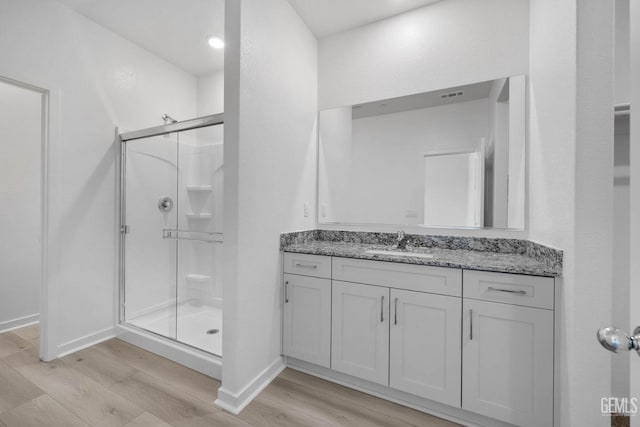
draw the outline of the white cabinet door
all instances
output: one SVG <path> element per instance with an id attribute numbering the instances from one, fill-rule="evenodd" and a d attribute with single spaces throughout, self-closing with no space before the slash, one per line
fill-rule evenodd
<path id="1" fill-rule="evenodd" d="M 296 275 L 284 274 L 284 314 L 283 337 L 283 354 L 312 363 L 329 368 L 330 364 L 331 316 L 331 280 L 318 278 Z"/>
<path id="2" fill-rule="evenodd" d="M 465 300 L 463 304 L 463 382 L 462 407 L 467 410 L 523 427 L 553 426 L 553 311 L 491 302 Z"/>
<path id="3" fill-rule="evenodd" d="M 337 281 L 332 281 L 332 352 L 331 365 L 334 370 L 384 385 L 388 385 L 389 339 L 389 288 Z"/>
<path id="4" fill-rule="evenodd" d="M 390 382 L 391 387 L 429 399 L 450 405 L 460 407 L 461 383 L 461 344 L 460 340 L 462 303 L 461 298 L 401 290 L 391 289 Z"/>

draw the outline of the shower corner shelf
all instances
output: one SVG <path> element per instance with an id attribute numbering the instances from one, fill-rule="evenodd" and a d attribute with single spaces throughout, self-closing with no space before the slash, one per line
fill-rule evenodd
<path id="1" fill-rule="evenodd" d="M 187 191 L 194 192 L 209 192 L 213 191 L 213 186 L 209 185 L 194 185 L 190 186 L 187 186 Z"/>
<path id="2" fill-rule="evenodd" d="M 212 213 L 189 213 L 187 214 L 186 215 L 187 219 L 196 220 L 210 220 L 214 217 Z"/>
<path id="3" fill-rule="evenodd" d="M 186 275 L 186 279 L 190 282 L 201 283 L 210 281 L 212 278 L 211 276 L 207 275 L 191 273 Z"/>

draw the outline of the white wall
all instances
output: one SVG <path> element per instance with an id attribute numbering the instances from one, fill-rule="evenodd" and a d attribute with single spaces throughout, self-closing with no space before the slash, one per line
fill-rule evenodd
<path id="1" fill-rule="evenodd" d="M 195 78 L 68 9 L 53 0 L 27 0 L 17 2 L 3 1 L 0 17 L 0 75 L 33 84 L 49 90 L 51 94 L 49 197 L 49 278 L 50 299 L 48 309 L 53 317 L 49 346 L 44 349 L 52 357 L 79 344 L 78 339 L 95 337 L 98 332 L 108 333 L 116 321 L 114 312 L 116 281 L 116 193 L 114 127 L 130 130 L 161 124 L 161 115 L 166 112 L 179 118 L 195 116 L 196 84 Z"/>
<path id="2" fill-rule="evenodd" d="M 20 326 L 38 319 L 41 285 L 41 247 L 40 243 L 41 231 L 41 166 L 43 97 L 40 93 L 0 81 L 0 198 L 2 205 L 0 212 L 0 228 L 2 232 L 0 243 L 0 331 Z"/>
<path id="3" fill-rule="evenodd" d="M 222 386 L 218 393 L 218 402 L 235 411 L 242 405 L 260 382 L 259 375 L 266 369 L 280 367 L 281 317 L 281 262 L 279 250 L 279 236 L 281 232 L 314 227 L 315 189 L 317 86 L 317 41 L 286 0 L 228 0 L 226 4 L 225 101 L 225 163 L 224 222 L 225 244 L 224 267 L 224 361 Z M 310 217 L 303 218 L 303 201 L 309 201 Z"/>
<path id="4" fill-rule="evenodd" d="M 217 70 L 206 75 L 198 77 L 197 82 L 197 113 L 198 117 L 220 113 L 224 111 L 224 69 Z"/>
<path id="5" fill-rule="evenodd" d="M 440 2 L 362 27 L 321 39 L 319 43 L 319 109 L 355 104 L 433 90 L 509 76 L 528 73 L 528 0 L 449 0 Z"/>
<path id="6" fill-rule="evenodd" d="M 325 137 L 322 141 L 321 151 L 324 155 L 326 168 L 321 179 L 327 174 L 332 178 L 335 169 L 342 181 L 333 187 L 330 199 L 320 199 L 320 203 L 328 206 L 333 214 L 332 220 L 349 223 L 422 224 L 424 218 L 425 192 L 424 155 L 464 150 L 475 151 L 478 147 L 480 140 L 488 136 L 488 103 L 485 99 L 357 119 L 352 121 L 351 142 L 345 145 Z M 323 112 L 321 126 L 324 134 L 330 118 Z M 407 211 L 415 211 L 415 217 L 407 217 Z M 350 160 L 348 167 L 344 167 L 345 158 Z"/>
<path id="7" fill-rule="evenodd" d="M 629 14 L 630 0 L 615 0 L 615 72 L 614 76 L 615 80 L 615 97 L 614 102 L 617 104 L 625 104 L 630 102 L 630 60 L 629 56 L 630 42 L 630 27 Z"/>
<path id="8" fill-rule="evenodd" d="M 613 136 L 612 119 L 613 88 L 611 76 L 613 72 L 613 5 L 607 2 L 558 2 L 551 0 L 532 0 L 530 11 L 530 83 L 529 206 L 531 239 L 564 250 L 563 278 L 560 282 L 560 298 L 556 305 L 559 324 L 558 346 L 559 358 L 556 362 L 560 375 L 557 409 L 561 426 L 608 425 L 610 419 L 601 416 L 598 401 L 611 393 L 610 356 L 600 348 L 594 337 L 595 330 L 611 321 L 611 265 Z"/>

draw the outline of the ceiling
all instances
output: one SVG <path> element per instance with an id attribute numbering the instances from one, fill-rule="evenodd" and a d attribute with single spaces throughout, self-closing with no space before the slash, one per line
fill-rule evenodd
<path id="1" fill-rule="evenodd" d="M 224 61 L 224 50 L 212 50 L 207 43 L 208 36 L 215 35 L 224 38 L 224 0 L 58 0 L 80 14 L 162 58 L 195 76 L 200 76 L 222 68 Z M 288 0 L 313 33 L 319 38 L 351 29 L 436 2 L 441 0 Z"/>
<path id="2" fill-rule="evenodd" d="M 441 0 L 288 0 L 315 35 L 320 38 L 364 25 L 440 1 Z"/>
<path id="3" fill-rule="evenodd" d="M 206 44 L 208 36 L 215 35 L 224 38 L 224 0 L 58 0 L 88 18 L 186 71 L 195 76 L 200 76 L 222 68 L 224 59 L 224 50 L 214 50 Z"/>

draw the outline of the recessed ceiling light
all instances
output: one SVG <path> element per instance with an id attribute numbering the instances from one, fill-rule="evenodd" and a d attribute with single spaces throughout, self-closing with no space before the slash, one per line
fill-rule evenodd
<path id="1" fill-rule="evenodd" d="M 214 49 L 220 49 L 224 48 L 224 42 L 221 38 L 214 36 L 212 36 L 208 38 L 208 45 Z"/>

